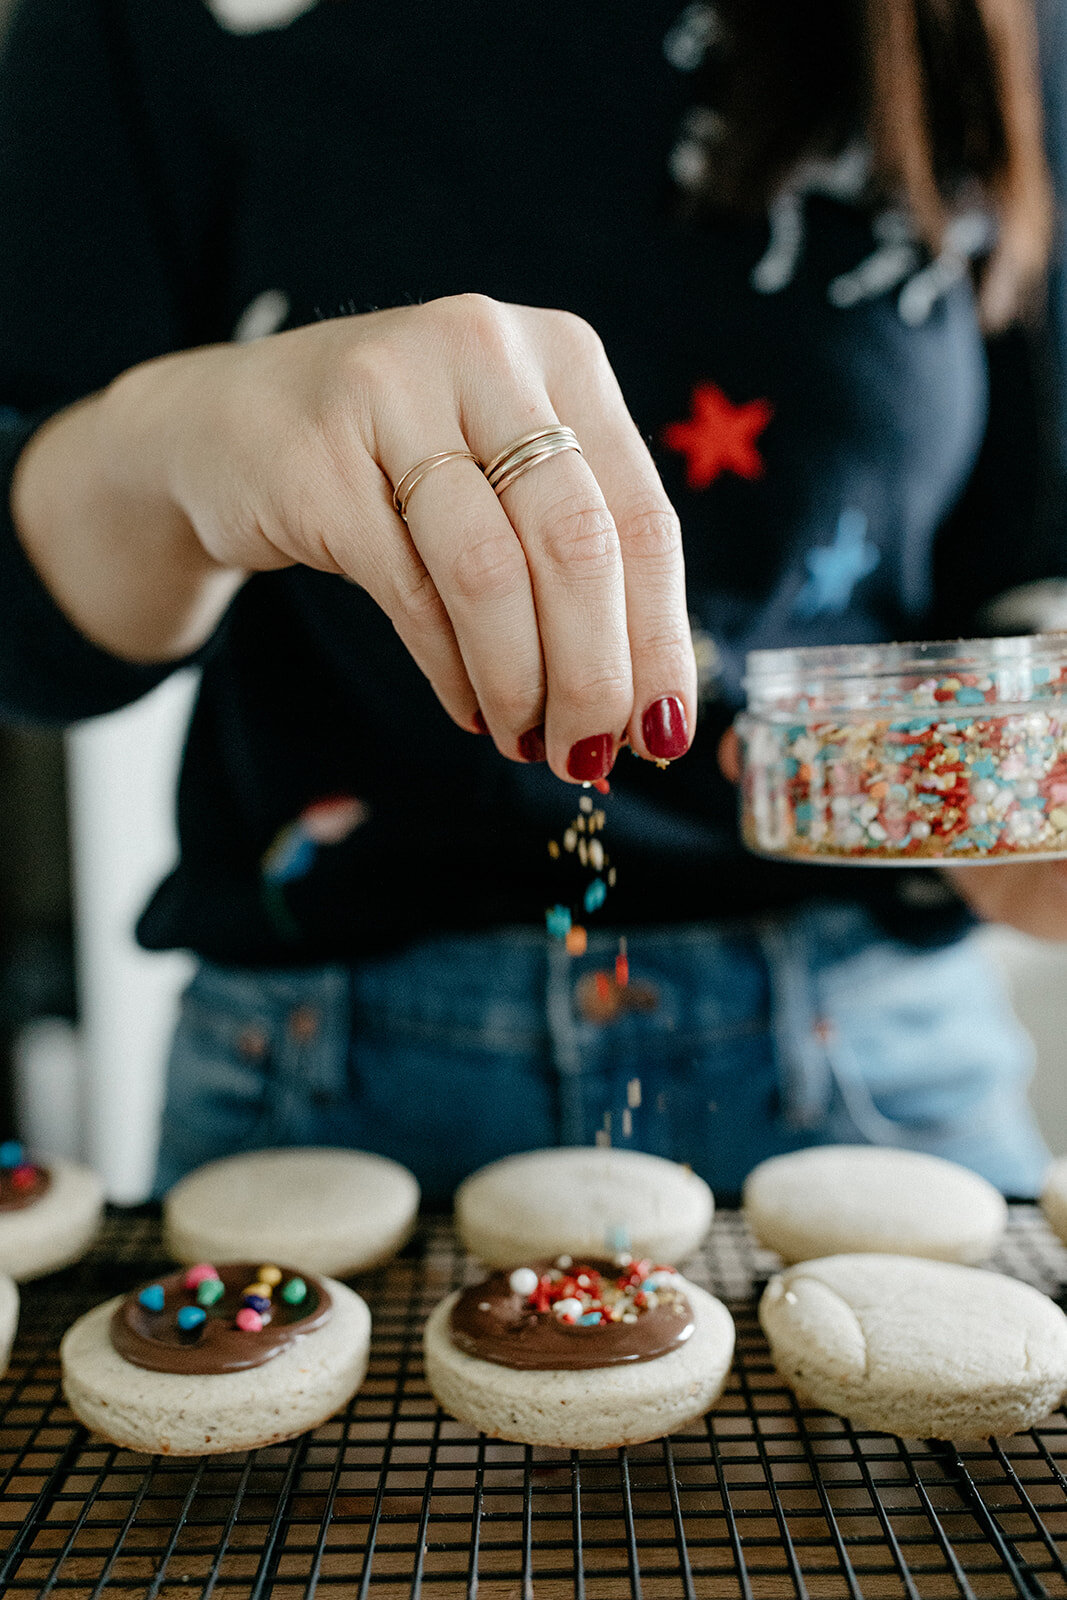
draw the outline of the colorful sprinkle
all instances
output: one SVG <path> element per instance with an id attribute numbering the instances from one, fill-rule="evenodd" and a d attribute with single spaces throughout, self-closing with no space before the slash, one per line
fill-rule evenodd
<path id="1" fill-rule="evenodd" d="M 138 1293 L 138 1302 L 144 1309 L 156 1313 L 160 1312 L 164 1309 L 165 1299 L 164 1287 L 160 1284 L 152 1284 Z"/>
<path id="2" fill-rule="evenodd" d="M 271 1300 L 267 1297 L 246 1292 L 241 1298 L 242 1307 L 253 1311 L 262 1317 L 271 1309 Z"/>
<path id="3" fill-rule="evenodd" d="M 189 1268 L 183 1277 L 183 1287 L 187 1290 L 196 1290 L 201 1283 L 210 1280 L 219 1280 L 219 1275 L 216 1268 L 212 1265 L 207 1263 L 200 1263 Z"/>
<path id="4" fill-rule="evenodd" d="M 293 1277 L 285 1284 L 281 1291 L 281 1297 L 288 1305 L 297 1305 L 302 1304 L 308 1293 L 306 1282 L 301 1277 Z"/>
<path id="5" fill-rule="evenodd" d="M 249 1307 L 242 1307 L 235 1315 L 235 1324 L 241 1331 L 253 1333 L 261 1331 L 264 1325 L 263 1318 L 257 1311 Z"/>
<path id="6" fill-rule="evenodd" d="M 512 1292 L 521 1296 L 526 1299 L 536 1291 L 539 1281 L 538 1275 L 533 1269 L 526 1267 L 521 1267 L 514 1270 L 509 1276 L 509 1286 Z"/>
<path id="7" fill-rule="evenodd" d="M 266 1264 L 259 1268 L 258 1277 L 259 1281 L 273 1288 L 281 1282 L 283 1275 L 281 1269 L 274 1265 Z"/>
<path id="8" fill-rule="evenodd" d="M 23 1147 L 20 1142 L 11 1140 L 0 1143 L 0 1169 L 12 1169 L 22 1165 L 24 1158 Z"/>
<path id="9" fill-rule="evenodd" d="M 26 1190 L 32 1187 L 36 1181 L 37 1173 L 36 1168 L 28 1163 L 15 1167 L 11 1173 L 11 1183 L 16 1190 Z"/>
<path id="10" fill-rule="evenodd" d="M 269 1301 L 272 1294 L 272 1285 L 258 1279 L 254 1283 L 247 1285 L 242 1291 L 242 1297 L 252 1297 L 263 1298 Z"/>
<path id="11" fill-rule="evenodd" d="M 565 943 L 568 954 L 575 956 L 581 956 L 586 953 L 588 942 L 587 930 L 580 925 L 572 925 L 565 935 Z"/>
<path id="12" fill-rule="evenodd" d="M 603 905 L 607 895 L 607 887 L 602 878 L 597 877 L 587 886 L 583 898 L 583 906 L 586 912 L 591 914 L 597 910 Z"/>
<path id="13" fill-rule="evenodd" d="M 190 1332 L 199 1328 L 206 1322 L 206 1313 L 197 1306 L 183 1306 L 178 1310 L 176 1319 L 179 1328 L 183 1331 Z"/>
<path id="14" fill-rule="evenodd" d="M 551 937 L 563 940 L 570 930 L 572 923 L 571 913 L 567 907 L 558 904 L 546 911 L 546 928 Z"/>
<path id="15" fill-rule="evenodd" d="M 210 1279 L 204 1279 L 197 1285 L 196 1292 L 197 1304 L 201 1307 L 209 1308 L 217 1303 L 224 1297 L 225 1291 L 224 1285 L 218 1277 Z"/>

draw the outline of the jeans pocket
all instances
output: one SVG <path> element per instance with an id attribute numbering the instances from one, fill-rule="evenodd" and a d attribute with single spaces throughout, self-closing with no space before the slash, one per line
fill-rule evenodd
<path id="1" fill-rule="evenodd" d="M 186 1172 L 221 1155 L 262 1146 L 271 1142 L 274 1037 L 268 1016 L 255 1016 L 226 1004 L 221 996 L 205 996 L 194 978 L 182 1001 L 170 1053 L 156 1182 L 157 1192 L 162 1192 Z"/>

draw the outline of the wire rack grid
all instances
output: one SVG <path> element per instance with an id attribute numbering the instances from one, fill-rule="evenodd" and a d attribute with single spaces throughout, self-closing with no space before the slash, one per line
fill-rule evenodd
<path id="1" fill-rule="evenodd" d="M 801 1407 L 774 1371 L 755 1315 L 758 1292 L 777 1260 L 756 1249 L 737 1214 L 724 1213 L 690 1275 L 726 1300 L 738 1326 L 738 1352 L 725 1394 L 707 1418 L 664 1440 L 611 1452 L 556 1452 L 486 1440 L 437 1411 L 425 1382 L 420 1345 L 422 1321 L 437 1299 L 473 1273 L 444 1222 L 428 1221 L 401 1258 L 357 1282 L 375 1316 L 372 1355 L 366 1383 L 342 1415 L 290 1444 L 237 1455 L 190 1459 L 143 1456 L 111 1446 L 75 1424 L 59 1389 L 57 1342 L 70 1320 L 94 1303 L 155 1275 L 164 1267 L 157 1221 L 144 1215 L 114 1215 L 93 1255 L 76 1268 L 25 1289 L 19 1338 L 0 1390 L 0 1595 L 78 1597 L 217 1597 L 232 1600 L 580 1600 L 776 1600 L 780 1597 L 952 1597 L 1067 1596 L 1067 1419 L 1061 1412 L 1028 1433 L 966 1449 L 857 1430 L 835 1416 Z M 997 1265 L 1056 1296 L 1067 1281 L 1067 1256 L 1032 1207 L 1017 1207 Z"/>

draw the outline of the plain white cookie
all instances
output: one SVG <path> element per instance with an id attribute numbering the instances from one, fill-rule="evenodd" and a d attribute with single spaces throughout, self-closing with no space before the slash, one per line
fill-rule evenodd
<path id="1" fill-rule="evenodd" d="M 13 1279 L 0 1273 L 0 1376 L 6 1371 L 17 1327 L 19 1311 L 19 1292 Z"/>
<path id="2" fill-rule="evenodd" d="M 1067 1157 L 1060 1157 L 1049 1165 L 1040 1199 L 1040 1205 L 1049 1224 L 1062 1242 L 1067 1243 Z"/>
<path id="3" fill-rule="evenodd" d="M 124 1297 L 118 1297 L 87 1312 L 67 1330 L 60 1347 L 63 1388 L 70 1408 L 82 1423 L 118 1445 L 151 1453 L 201 1455 L 251 1449 L 295 1436 L 322 1423 L 347 1402 L 363 1380 L 368 1358 L 370 1314 L 363 1300 L 345 1285 L 325 1279 L 334 1306 L 329 1320 L 320 1328 L 306 1334 L 259 1367 L 217 1375 L 183 1375 L 145 1370 L 123 1359 L 110 1344 L 109 1327 L 112 1314 Z"/>
<path id="4" fill-rule="evenodd" d="M 0 1213 L 0 1270 L 22 1282 L 60 1269 L 79 1259 L 89 1249 L 99 1231 L 104 1203 L 104 1189 L 99 1176 L 89 1168 L 55 1157 L 43 1157 L 41 1163 L 50 1172 L 50 1185 L 38 1201 L 23 1209 Z"/>
<path id="5" fill-rule="evenodd" d="M 925 1153 L 867 1146 L 830 1146 L 812 1148 L 768 1159 L 751 1171 L 743 1188 L 743 1208 L 750 1228 L 760 1242 L 789 1262 L 854 1251 L 888 1252 L 971 1264 L 986 1260 L 1001 1237 L 1007 1222 L 1007 1208 L 1001 1193 L 980 1176 L 952 1162 Z"/>
<path id="6" fill-rule="evenodd" d="M 344 1276 L 381 1264 L 403 1246 L 415 1226 L 420 1192 L 414 1176 L 398 1163 L 369 1153 L 339 1149 L 310 1148 L 257 1151 L 222 1159 L 195 1170 L 171 1189 L 164 1203 L 165 1248 L 182 1264 L 239 1260 L 297 1261 L 309 1271 Z"/>
<path id="7" fill-rule="evenodd" d="M 534 1151 L 502 1159 L 475 1172 L 460 1185 L 455 1198 L 455 1224 L 464 1247 L 490 1266 L 505 1266 L 564 1253 L 581 1256 L 613 1254 L 621 1248 L 668 1265 L 683 1260 L 697 1248 L 711 1225 L 715 1205 L 710 1187 L 687 1167 L 637 1151 L 580 1147 Z"/>
<path id="8" fill-rule="evenodd" d="M 701 1289 L 681 1280 L 694 1314 L 694 1332 L 687 1342 L 662 1357 L 645 1362 L 578 1371 L 520 1371 L 467 1354 L 453 1346 L 449 1331 L 449 1318 L 460 1291 L 451 1294 L 434 1309 L 425 1327 L 424 1351 L 428 1384 L 441 1407 L 459 1420 L 492 1437 L 560 1448 L 605 1448 L 633 1444 L 664 1435 L 703 1415 L 720 1395 L 734 1351 L 734 1325 L 726 1306 Z"/>
<path id="9" fill-rule="evenodd" d="M 1029 1428 L 1057 1407 L 1067 1392 L 1067 1318 L 1051 1300 L 1027 1284 L 981 1269 L 903 1256 L 861 1254 L 806 1261 L 771 1279 L 758 1311 L 777 1369 L 801 1399 L 846 1416 L 854 1425 L 908 1436 L 976 1440 Z"/>

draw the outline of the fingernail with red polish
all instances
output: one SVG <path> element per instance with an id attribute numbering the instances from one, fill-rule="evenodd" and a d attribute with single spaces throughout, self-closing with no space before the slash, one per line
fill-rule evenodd
<path id="1" fill-rule="evenodd" d="M 523 760 L 529 763 L 538 763 L 543 762 L 548 758 L 544 738 L 544 728 L 543 724 L 530 729 L 521 735 L 518 740 L 519 752 Z"/>
<path id="2" fill-rule="evenodd" d="M 572 746 L 567 759 L 567 771 L 570 777 L 583 782 L 591 782 L 607 776 L 614 764 L 614 738 L 609 732 L 578 741 Z"/>
<path id="3" fill-rule="evenodd" d="M 689 733 L 685 709 L 681 700 L 675 696 L 665 696 L 652 703 L 645 712 L 642 721 L 642 732 L 645 745 L 651 755 L 658 760 L 672 760 L 684 754 L 689 746 Z"/>
<path id="4" fill-rule="evenodd" d="M 481 711 L 477 709 L 474 714 L 473 719 L 473 731 L 479 734 L 488 735 L 490 731 Z"/>

